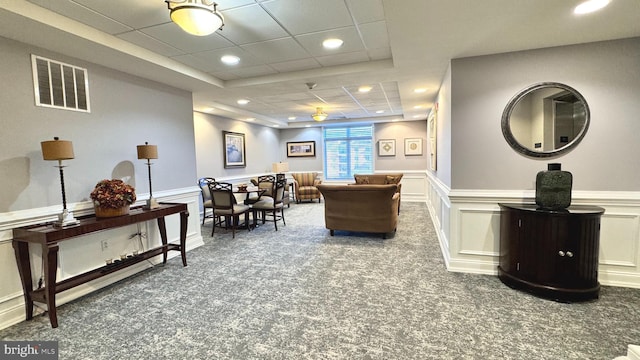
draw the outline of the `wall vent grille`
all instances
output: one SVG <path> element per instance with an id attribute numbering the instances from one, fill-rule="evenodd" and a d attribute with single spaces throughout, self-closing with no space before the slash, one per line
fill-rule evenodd
<path id="1" fill-rule="evenodd" d="M 37 106 L 50 107 L 85 112 L 90 112 L 89 99 L 88 75 L 86 69 L 40 57 L 32 54 L 32 65 L 34 84 L 35 101 Z"/>

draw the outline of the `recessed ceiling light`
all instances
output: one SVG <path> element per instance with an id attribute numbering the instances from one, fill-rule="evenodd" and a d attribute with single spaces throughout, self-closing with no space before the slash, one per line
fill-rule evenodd
<path id="1" fill-rule="evenodd" d="M 257 120 L 254 118 L 248 118 L 245 120 L 253 122 L 253 121 Z"/>
<path id="2" fill-rule="evenodd" d="M 377 110 L 376 112 L 377 114 L 381 114 L 385 112 L 384 110 Z"/>
<path id="3" fill-rule="evenodd" d="M 237 102 L 239 105 L 245 105 L 249 103 L 251 101 L 247 99 L 241 99 L 237 100 Z"/>
<path id="4" fill-rule="evenodd" d="M 594 12 L 603 8 L 609 4 L 610 0 L 589 0 L 577 5 L 574 9 L 574 13 L 579 15 Z"/>
<path id="5" fill-rule="evenodd" d="M 292 116 L 288 117 L 288 120 L 294 120 L 297 118 L 295 116 Z"/>
<path id="6" fill-rule="evenodd" d="M 369 92 L 373 89 L 372 88 L 371 86 L 361 86 L 358 88 L 358 92 L 365 93 Z"/>
<path id="7" fill-rule="evenodd" d="M 413 118 L 419 118 L 423 115 L 413 115 Z"/>
<path id="8" fill-rule="evenodd" d="M 323 47 L 327 49 L 336 49 L 342 46 L 343 44 L 343 40 L 335 38 L 331 38 L 323 41 Z"/>
<path id="9" fill-rule="evenodd" d="M 413 109 L 419 109 L 423 107 L 421 105 L 417 105 L 413 107 L 415 108 Z"/>
<path id="10" fill-rule="evenodd" d="M 225 64 L 228 65 L 236 65 L 240 62 L 240 58 L 236 56 L 232 55 L 223 55 L 220 60 Z"/>
<path id="11" fill-rule="evenodd" d="M 422 93 L 426 92 L 427 89 L 425 88 L 418 88 L 414 89 L 414 92 L 417 93 Z"/>
<path id="12" fill-rule="evenodd" d="M 281 126 L 276 124 L 274 125 L 273 126 L 273 127 L 277 127 Z"/>
<path id="13" fill-rule="evenodd" d="M 401 120 L 398 119 L 393 119 L 392 122 L 397 122 Z"/>
<path id="14" fill-rule="evenodd" d="M 306 129 L 307 128 L 311 127 L 311 125 L 305 125 Z"/>

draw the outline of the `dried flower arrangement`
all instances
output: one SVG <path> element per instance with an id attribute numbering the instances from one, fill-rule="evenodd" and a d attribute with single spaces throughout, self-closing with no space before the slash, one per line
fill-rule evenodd
<path id="1" fill-rule="evenodd" d="M 98 182 L 93 191 L 91 192 L 90 196 L 96 207 L 117 209 L 134 203 L 136 199 L 135 189 L 121 180 L 114 179 L 110 180 L 105 179 Z"/>

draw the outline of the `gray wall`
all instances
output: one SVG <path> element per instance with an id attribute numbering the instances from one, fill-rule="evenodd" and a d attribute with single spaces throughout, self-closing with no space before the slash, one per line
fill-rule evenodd
<path id="1" fill-rule="evenodd" d="M 203 177 L 224 178 L 243 177 L 247 175 L 252 176 L 257 174 L 270 173 L 272 168 L 272 163 L 283 160 L 280 154 L 279 133 L 277 129 L 251 124 L 245 122 L 226 119 L 209 114 L 194 112 L 194 122 L 197 165 L 197 178 Z M 223 131 L 241 133 L 245 135 L 245 142 L 246 152 L 245 156 L 246 168 L 224 168 L 223 137 Z M 191 181 L 195 184 L 195 176 Z"/>
<path id="2" fill-rule="evenodd" d="M 638 159 L 640 152 L 640 122 L 638 118 L 640 111 L 640 38 L 628 39 L 452 60 L 451 67 L 451 189 L 534 189 L 536 172 L 546 169 L 548 162 L 560 162 L 564 170 L 572 172 L 574 177 L 573 190 L 598 191 L 640 191 L 640 167 Z M 572 151 L 554 158 L 536 159 L 523 156 L 511 149 L 501 134 L 501 115 L 510 98 L 529 85 L 545 81 L 560 82 L 573 87 L 585 97 L 591 110 L 591 125 L 582 142 Z"/>
<path id="3" fill-rule="evenodd" d="M 196 173 L 191 94 L 187 92 L 30 46 L 0 37 L 0 84 L 0 121 L 2 125 L 0 147 L 0 212 L 5 212 L 62 204 L 57 163 L 43 160 L 39 142 L 57 137 L 73 142 L 75 159 L 64 162 L 67 203 L 86 200 L 97 182 L 102 179 L 128 177 L 138 193 L 148 193 L 146 162 L 137 159 L 136 145 L 146 142 L 158 145 L 159 159 L 153 162 L 153 191 L 157 191 L 193 186 Z M 35 106 L 30 57 L 31 53 L 88 69 L 91 114 Z"/>

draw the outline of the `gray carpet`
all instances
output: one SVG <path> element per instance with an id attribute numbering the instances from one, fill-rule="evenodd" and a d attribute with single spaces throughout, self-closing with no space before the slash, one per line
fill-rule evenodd
<path id="1" fill-rule="evenodd" d="M 332 238 L 324 227 L 322 203 L 293 204 L 285 213 L 287 224 L 275 232 L 271 222 L 249 232 L 240 230 L 232 240 L 230 231 L 218 228 L 214 237 L 210 238 L 211 223 L 202 228 L 206 245 L 188 253 L 188 267 L 183 268 L 178 258 L 58 308 L 59 328 L 51 329 L 46 315 L 0 331 L 0 338 L 7 340 L 59 340 L 60 359 L 522 359 L 609 359 L 625 354 L 627 345 L 640 343 L 640 290 L 604 287 L 598 301 L 575 304 L 556 303 L 510 289 L 493 276 L 452 273 L 446 272 L 432 224 L 425 205 L 404 202 L 396 235 L 386 240 L 374 235 L 339 232 Z"/>

